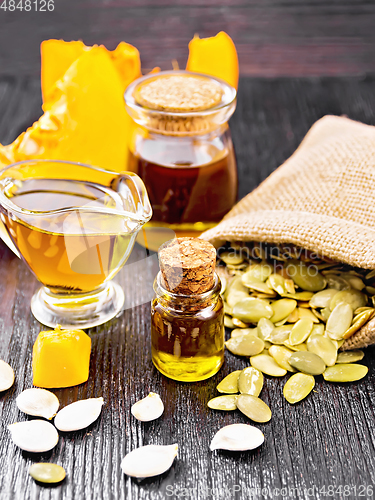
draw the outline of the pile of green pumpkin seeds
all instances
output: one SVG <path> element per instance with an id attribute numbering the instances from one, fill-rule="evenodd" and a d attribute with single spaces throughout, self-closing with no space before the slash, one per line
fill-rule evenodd
<path id="1" fill-rule="evenodd" d="M 229 374 L 217 387 L 218 391 L 225 394 L 209 401 L 208 406 L 215 409 L 232 410 L 237 408 L 254 421 L 265 422 L 271 418 L 271 412 L 265 403 L 258 398 L 263 386 L 263 374 L 282 378 L 288 372 L 294 373 L 284 385 L 283 394 L 287 401 L 292 404 L 301 401 L 311 392 L 315 384 L 314 376 L 322 375 L 327 382 L 348 382 L 360 380 L 367 375 L 368 367 L 355 363 L 365 357 L 361 350 L 338 352 L 344 342 L 375 316 L 375 271 L 353 268 L 291 245 L 275 246 L 263 243 L 253 243 L 224 249 L 219 253 L 217 271 L 221 279 L 225 313 L 225 327 L 232 329 L 231 338 L 224 344 L 234 355 L 250 357 L 250 367 Z"/>

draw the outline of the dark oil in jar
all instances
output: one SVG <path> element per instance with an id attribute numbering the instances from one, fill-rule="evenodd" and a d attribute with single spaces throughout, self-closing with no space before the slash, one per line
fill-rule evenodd
<path id="1" fill-rule="evenodd" d="M 188 314 L 165 309 L 159 302 L 156 297 L 152 303 L 151 324 L 151 336 L 152 360 L 157 369 L 166 376 L 175 380 L 188 382 L 204 380 L 216 374 L 224 362 L 224 322 L 223 300 L 219 297 L 214 307 L 210 309 L 206 308 L 200 311 Z"/>
<path id="2" fill-rule="evenodd" d="M 139 175 L 145 184 L 153 210 L 153 216 L 151 222 L 146 225 L 150 227 L 167 227 L 176 232 L 177 236 L 194 236 L 217 224 L 235 204 L 237 197 L 237 177 L 236 162 L 233 147 L 231 144 L 228 149 L 215 157 L 211 162 L 204 164 L 180 160 L 173 163 L 164 165 L 144 158 L 138 153 L 130 152 L 128 168 Z M 183 158 L 183 149 L 180 156 Z"/>

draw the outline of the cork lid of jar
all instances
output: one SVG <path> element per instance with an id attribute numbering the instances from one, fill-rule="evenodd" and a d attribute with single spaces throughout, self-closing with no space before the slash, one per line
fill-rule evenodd
<path id="1" fill-rule="evenodd" d="M 134 93 L 134 98 L 137 103 L 150 109 L 168 112 L 190 112 L 206 110 L 211 108 L 220 104 L 224 93 L 220 84 L 211 78 L 198 75 L 182 74 L 173 75 L 169 74 L 158 76 L 149 80 L 139 86 Z"/>
<path id="2" fill-rule="evenodd" d="M 175 294 L 192 295 L 204 293 L 212 289 L 215 281 L 216 250 L 212 244 L 206 241 L 196 238 L 181 237 L 171 240 L 165 243 L 160 247 L 158 255 L 160 267 L 166 289 Z"/>

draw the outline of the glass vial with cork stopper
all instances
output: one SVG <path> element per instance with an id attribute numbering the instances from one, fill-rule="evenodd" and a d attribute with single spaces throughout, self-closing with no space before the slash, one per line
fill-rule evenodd
<path id="1" fill-rule="evenodd" d="M 210 76 L 186 71 L 174 70 L 148 75 L 134 81 L 126 90 L 125 99 L 127 111 L 136 123 L 129 147 L 129 160 L 127 169 L 137 173 L 145 183 L 153 209 L 153 217 L 146 227 L 149 240 L 166 241 L 156 236 L 164 233 L 171 234 L 171 229 L 178 236 L 197 236 L 205 230 L 216 225 L 233 206 L 237 199 L 237 166 L 228 121 L 236 108 L 236 90 L 224 81 Z M 152 249 L 157 250 L 158 246 L 154 245 Z"/>
<path id="2" fill-rule="evenodd" d="M 166 242 L 159 250 L 160 271 L 154 283 L 155 298 L 152 303 L 151 314 L 151 336 L 152 360 L 157 369 L 166 376 L 176 380 L 190 382 L 207 379 L 217 373 L 224 361 L 224 316 L 223 301 L 220 294 L 221 282 L 215 272 L 216 254 L 215 248 L 208 242 L 194 238 L 182 237 Z"/>

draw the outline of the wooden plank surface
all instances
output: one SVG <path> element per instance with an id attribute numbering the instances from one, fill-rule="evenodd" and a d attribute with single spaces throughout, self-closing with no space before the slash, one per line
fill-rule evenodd
<path id="1" fill-rule="evenodd" d="M 31 297 L 38 285 L 26 266 L 0 243 L 0 358 L 10 362 L 16 373 L 16 384 L 8 392 L 0 394 L 0 498 L 9 499 L 161 499 L 182 497 L 200 500 L 204 498 L 306 499 L 345 498 L 337 488 L 347 486 L 348 498 L 372 498 L 370 487 L 375 483 L 375 391 L 374 348 L 368 348 L 364 362 L 371 368 L 366 379 L 354 384 L 328 384 L 318 377 L 315 392 L 299 405 L 291 406 L 281 397 L 284 381 L 267 377 L 262 396 L 274 413 L 270 423 L 258 426 L 265 434 L 265 444 L 254 452 L 209 452 L 209 442 L 216 431 L 225 424 L 248 421 L 239 413 L 221 413 L 207 409 L 207 401 L 216 394 L 215 386 L 228 372 L 245 367 L 249 362 L 227 352 L 225 364 L 219 374 L 205 382 L 187 384 L 175 382 L 160 375 L 150 361 L 150 302 L 152 281 L 157 269 L 156 255 L 147 256 L 140 247 L 135 248 L 130 261 L 118 277 L 126 292 L 126 307 L 120 316 L 107 324 L 89 331 L 93 343 L 89 382 L 74 388 L 54 391 L 63 406 L 80 398 L 104 396 L 105 404 L 101 417 L 89 429 L 73 433 L 62 433 L 57 447 L 49 453 L 37 455 L 22 452 L 10 442 L 7 424 L 28 418 L 16 409 L 15 396 L 32 385 L 31 355 L 33 343 L 42 326 L 32 317 L 29 306 Z M 291 154 L 314 121 L 326 113 L 343 114 L 374 125 L 374 79 L 244 79 L 240 82 L 238 107 L 231 124 L 238 159 L 241 196 L 253 188 Z M 8 142 L 40 113 L 40 98 L 37 81 L 6 79 L 0 81 L 0 141 Z M 180 444 L 179 456 L 171 470 L 159 478 L 138 481 L 125 477 L 120 470 L 121 459 L 130 450 L 142 444 L 169 444 L 175 442 Z M 27 472 L 30 464 L 39 460 L 59 463 L 66 468 L 67 478 L 61 486 L 49 488 L 36 485 Z M 130 405 L 151 391 L 159 392 L 165 404 L 165 413 L 157 421 L 146 423 L 137 422 L 130 414 Z M 336 493 L 328 495 L 329 484 L 334 486 Z"/>
<path id="2" fill-rule="evenodd" d="M 375 39 L 374 23 L 375 19 L 375 3 L 371 0 L 335 0 L 328 2 L 317 0 L 165 0 L 156 2 L 152 0 L 53 0 L 55 8 L 50 12 L 35 11 L 35 5 L 41 5 L 33 0 L 32 10 L 28 12 L 16 9 L 11 12 L 0 9 L 0 75 L 37 75 L 39 71 L 39 46 L 42 40 L 52 38 L 71 40 L 83 39 L 86 44 L 103 44 L 112 50 L 122 39 L 134 45 L 140 50 L 144 69 L 149 69 L 158 65 L 163 69 L 170 69 L 172 60 L 177 59 L 183 68 L 186 62 L 189 42 L 196 32 L 202 37 L 212 36 L 222 30 L 228 32 L 235 42 L 238 50 L 242 75 L 281 76 L 361 75 L 375 72 L 375 61 L 373 54 Z"/>

